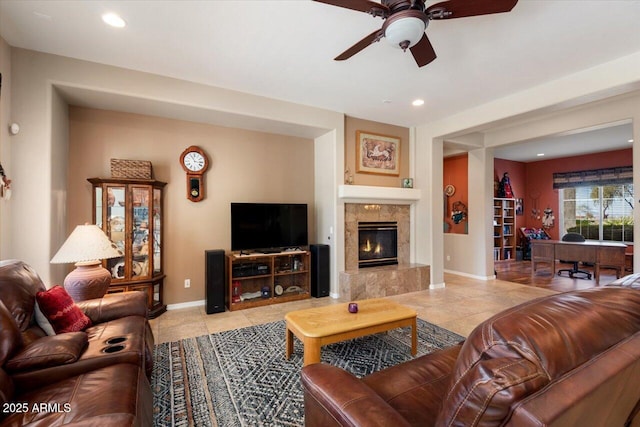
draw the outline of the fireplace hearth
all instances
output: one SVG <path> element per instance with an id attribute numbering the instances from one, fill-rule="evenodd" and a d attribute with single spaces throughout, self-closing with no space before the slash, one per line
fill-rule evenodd
<path id="1" fill-rule="evenodd" d="M 358 222 L 358 267 L 362 268 L 398 264 L 398 226 L 396 221 L 384 221 L 382 222 Z"/>
<path id="2" fill-rule="evenodd" d="M 345 271 L 339 272 L 339 294 L 340 298 L 351 301 L 397 295 L 429 289 L 430 277 L 430 268 L 426 265 L 412 263 L 410 257 L 411 206 L 407 204 L 379 204 L 345 203 Z M 396 252 L 396 260 L 392 261 L 395 265 L 381 265 L 374 267 L 367 262 L 369 268 L 359 268 L 360 238 L 359 225 L 366 222 L 373 223 L 391 224 L 396 226 L 396 244 L 391 246 Z M 374 245 L 369 241 L 369 248 Z M 367 249 L 365 240 L 364 249 Z"/>

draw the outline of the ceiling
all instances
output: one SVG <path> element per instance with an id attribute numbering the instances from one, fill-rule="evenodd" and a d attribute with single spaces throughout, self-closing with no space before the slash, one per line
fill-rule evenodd
<path id="1" fill-rule="evenodd" d="M 116 1 L 0 0 L 0 35 L 12 46 L 45 52 L 152 73 L 345 113 L 350 116 L 407 127 L 428 123 L 549 81 L 640 51 L 640 0 L 545 1 L 521 0 L 510 13 L 431 22 L 426 31 L 439 57 L 430 64 L 419 69 L 410 55 L 388 45 L 384 39 L 343 62 L 332 61 L 334 57 L 382 25 L 382 20 L 363 13 L 306 0 Z M 108 27 L 100 20 L 104 12 L 117 12 L 128 24 L 122 29 Z M 425 100 L 423 107 L 413 107 L 410 102 L 418 97 Z"/>
<path id="2" fill-rule="evenodd" d="M 630 120 L 623 123 L 618 123 L 605 126 L 596 127 L 530 140 L 515 144 L 502 146 L 494 150 L 494 157 L 513 161 L 526 162 L 539 161 L 574 156 L 578 153 L 587 154 L 631 148 L 633 144 L 633 129 Z"/>

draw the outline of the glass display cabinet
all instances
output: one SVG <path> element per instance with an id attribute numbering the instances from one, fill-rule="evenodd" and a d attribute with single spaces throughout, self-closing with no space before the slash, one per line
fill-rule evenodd
<path id="1" fill-rule="evenodd" d="M 166 183 L 154 180 L 126 179 L 115 178 L 111 179 L 91 178 L 87 180 L 93 185 L 93 217 L 95 224 L 100 227 L 123 254 L 122 257 L 104 260 L 104 267 L 111 272 L 112 282 L 107 292 L 141 291 L 146 293 L 150 317 L 154 318 L 166 311 L 166 306 L 163 302 L 163 282 L 164 278 L 162 257 L 163 221 L 163 189 Z"/>

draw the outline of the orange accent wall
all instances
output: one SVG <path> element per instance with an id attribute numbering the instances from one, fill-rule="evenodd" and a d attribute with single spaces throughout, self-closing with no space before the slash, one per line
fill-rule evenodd
<path id="1" fill-rule="evenodd" d="M 468 154 L 466 154 L 445 158 L 443 164 L 443 185 L 446 186 L 450 184 L 455 187 L 455 192 L 453 196 L 449 197 L 445 197 L 445 204 L 446 212 L 444 215 L 444 222 L 449 226 L 445 228 L 446 232 L 460 234 L 467 234 L 467 218 L 456 225 L 451 218 L 454 203 L 460 201 L 468 208 Z"/>
<path id="2" fill-rule="evenodd" d="M 497 184 L 502 178 L 506 171 L 509 175 L 511 185 L 515 198 L 523 198 L 526 193 L 526 163 L 512 161 L 501 159 L 494 159 L 494 197 L 497 197 Z"/>
<path id="3" fill-rule="evenodd" d="M 558 227 L 558 219 L 557 215 L 559 210 L 558 197 L 558 190 L 553 190 L 553 173 L 577 171 L 613 167 L 628 166 L 632 165 L 632 149 L 624 149 L 602 153 L 598 153 L 567 158 L 545 160 L 528 163 L 516 162 L 500 159 L 494 159 L 494 169 L 496 176 L 501 177 L 506 170 L 509 174 L 515 197 L 524 199 L 524 215 L 516 217 L 517 227 L 527 227 L 538 228 L 542 226 L 541 218 L 534 218 L 532 214 L 532 209 L 536 208 L 540 210 L 540 217 L 543 215 L 544 209 L 548 207 L 552 209 L 556 218 L 554 226 L 547 231 L 553 239 L 560 239 Z"/>

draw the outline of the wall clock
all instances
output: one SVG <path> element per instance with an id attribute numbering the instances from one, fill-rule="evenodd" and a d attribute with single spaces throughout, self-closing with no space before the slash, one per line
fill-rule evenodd
<path id="1" fill-rule="evenodd" d="M 204 185 L 204 173 L 207 171 L 209 164 L 208 158 L 205 152 L 200 148 L 196 146 L 190 146 L 183 151 L 180 157 L 180 162 L 186 174 L 187 182 L 187 198 L 193 202 L 200 202 L 204 197 L 205 192 Z"/>
<path id="2" fill-rule="evenodd" d="M 450 197 L 454 195 L 456 190 L 455 187 L 451 184 L 447 184 L 449 185 L 445 186 L 444 192 L 447 197 Z"/>

